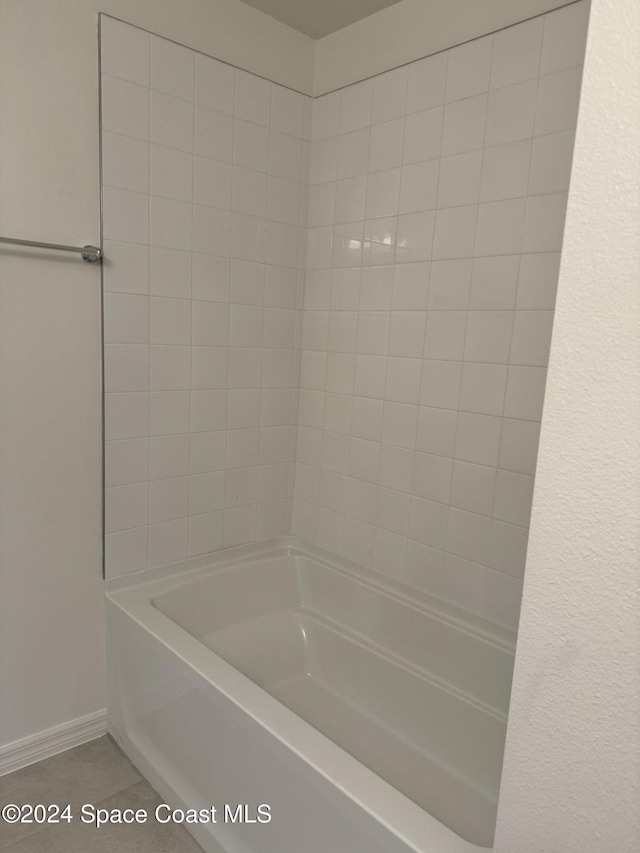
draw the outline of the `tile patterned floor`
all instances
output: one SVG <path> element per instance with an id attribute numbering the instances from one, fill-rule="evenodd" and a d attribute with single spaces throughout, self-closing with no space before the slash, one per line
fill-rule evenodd
<path id="1" fill-rule="evenodd" d="M 135 853 L 202 853 L 201 848 L 182 826 L 158 824 L 153 818 L 141 825 L 107 824 L 98 829 L 79 820 L 80 806 L 85 803 L 106 809 L 143 808 L 150 814 L 161 800 L 109 737 L 105 736 L 0 778 L 0 807 L 6 803 L 25 804 L 71 804 L 71 811 L 75 816 L 73 822 L 54 825 L 20 824 L 9 825 L 0 819 L 0 851 L 6 853 Z"/>

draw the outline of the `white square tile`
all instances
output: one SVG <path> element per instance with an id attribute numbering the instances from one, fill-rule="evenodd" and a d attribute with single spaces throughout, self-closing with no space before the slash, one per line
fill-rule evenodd
<path id="1" fill-rule="evenodd" d="M 385 217 L 377 219 L 365 221 L 364 226 L 363 259 L 363 265 L 367 266 L 372 265 L 393 264 L 396 252 L 397 231 L 398 221 L 395 217 Z"/>
<path id="2" fill-rule="evenodd" d="M 493 49 L 490 84 L 493 89 L 521 82 L 537 77 L 539 68 L 544 18 L 539 17 L 493 33 Z"/>
<path id="3" fill-rule="evenodd" d="M 419 410 L 418 423 L 416 439 L 416 449 L 423 452 L 440 456 L 453 457 L 456 435 L 457 412 L 430 407 L 421 406 Z"/>
<path id="4" fill-rule="evenodd" d="M 384 405 L 382 428 L 382 440 L 384 444 L 407 448 L 412 450 L 415 448 L 418 410 L 418 406 L 386 401 Z"/>
<path id="5" fill-rule="evenodd" d="M 260 217 L 254 217 L 234 212 L 231 223 L 231 256 L 236 259 L 250 261 L 256 263 L 261 263 L 265 261 L 267 223 Z"/>
<path id="6" fill-rule="evenodd" d="M 433 256 L 434 260 L 469 258 L 473 256 L 478 214 L 478 207 L 474 205 L 440 209 L 436 212 L 433 248 Z"/>
<path id="7" fill-rule="evenodd" d="M 530 518 L 534 482 L 533 477 L 513 472 L 499 470 L 497 473 L 495 501 L 493 513 L 495 518 L 501 521 L 524 526 L 528 526 Z"/>
<path id="8" fill-rule="evenodd" d="M 150 131 L 150 94 L 148 88 L 102 73 L 102 126 L 104 131 L 110 131 L 143 140 L 148 140 Z"/>
<path id="9" fill-rule="evenodd" d="M 223 547 L 223 512 L 215 512 L 196 516 L 189 518 L 188 539 L 188 556 L 195 556 L 219 550 Z"/>
<path id="10" fill-rule="evenodd" d="M 230 508 L 240 506 L 245 506 L 256 503 L 257 499 L 257 467 L 247 467 L 234 469 L 225 471 L 225 508 Z"/>
<path id="11" fill-rule="evenodd" d="M 105 490 L 105 530 L 106 534 L 146 525 L 148 521 L 148 492 L 149 488 L 147 482 L 110 488 Z"/>
<path id="12" fill-rule="evenodd" d="M 103 74 L 109 74 L 143 86 L 149 86 L 150 36 L 146 31 L 112 18 L 104 14 L 100 14 L 101 56 L 101 70 Z"/>
<path id="13" fill-rule="evenodd" d="M 149 252 L 150 262 L 150 287 L 151 295 L 189 299 L 191 295 L 191 253 L 157 247 L 152 247 Z"/>
<path id="14" fill-rule="evenodd" d="M 304 248 L 300 245 L 300 257 L 298 253 L 299 247 L 298 239 L 301 232 L 296 226 L 274 221 L 267 221 L 265 231 L 265 261 L 268 265 L 272 265 L 292 268 L 297 266 L 299 262 L 303 266 Z"/>
<path id="15" fill-rule="evenodd" d="M 228 258 L 193 252 L 192 257 L 192 294 L 195 299 L 218 301 L 229 301 L 230 291 L 231 264 Z"/>
<path id="16" fill-rule="evenodd" d="M 151 196 L 150 203 L 150 242 L 152 246 L 190 251 L 192 246 L 192 208 L 190 203 L 155 196 Z"/>
<path id="17" fill-rule="evenodd" d="M 442 591 L 445 587 L 444 552 L 419 543 L 409 539 L 407 543 L 405 581 L 410 585 L 434 595 L 442 597 Z"/>
<path id="18" fill-rule="evenodd" d="M 189 153 L 156 145 L 151 145 L 151 165 L 150 174 L 152 195 L 189 202 L 193 200 L 193 156 Z"/>
<path id="19" fill-rule="evenodd" d="M 487 91 L 489 84 L 493 36 L 484 36 L 453 48 L 448 51 L 448 60 L 445 95 L 445 102 L 455 101 L 473 96 Z"/>
<path id="20" fill-rule="evenodd" d="M 346 87 L 341 90 L 339 130 L 341 134 L 368 126 L 371 121 L 371 111 L 373 84 L 372 78 Z"/>
<path id="21" fill-rule="evenodd" d="M 310 186 L 309 193 L 308 225 L 311 227 L 317 227 L 333 225 L 336 202 L 336 181 L 317 184 Z M 363 215 L 352 218 L 357 219 L 362 219 Z M 344 219 L 334 221 L 347 221 Z"/>
<path id="22" fill-rule="evenodd" d="M 274 84 L 271 91 L 271 128 L 279 132 L 291 135 L 302 139 L 304 130 L 304 96 L 286 87 Z"/>
<path id="23" fill-rule="evenodd" d="M 505 364 L 509 362 L 513 324 L 513 311 L 496 311 L 482 310 L 468 312 L 464 353 L 464 361 L 477 362 L 488 362 Z"/>
<path id="24" fill-rule="evenodd" d="M 480 176 L 483 158 L 482 151 L 475 151 L 443 158 L 440 162 L 440 168 L 438 186 L 437 207 L 443 208 L 474 204 L 478 202 L 480 185 Z"/>
<path id="25" fill-rule="evenodd" d="M 271 130 L 270 137 L 269 174 L 292 180 L 300 180 L 302 172 L 302 154 L 303 146 L 300 140 Z"/>
<path id="26" fill-rule="evenodd" d="M 546 379 L 546 369 L 541 367 L 519 366 L 509 366 L 504 413 L 505 417 L 537 421 L 541 419 Z"/>
<path id="27" fill-rule="evenodd" d="M 351 427 L 351 434 L 355 437 L 373 441 L 380 441 L 382 433 L 383 401 L 356 396 L 353 399 Z"/>
<path id="28" fill-rule="evenodd" d="M 136 244 L 111 241 L 104 241 L 104 258 L 102 262 L 105 292 L 119 292 L 135 294 L 149 294 L 149 249 L 145 246 Z"/>
<path id="29" fill-rule="evenodd" d="M 145 194 L 118 189 L 104 186 L 103 191 L 103 226 L 105 240 L 145 244 L 149 243 L 149 197 Z"/>
<path id="30" fill-rule="evenodd" d="M 286 309 L 266 308 L 264 312 L 264 340 L 263 345 L 267 348 L 292 348 L 294 344 L 294 326 L 295 318 L 294 311 Z"/>
<path id="31" fill-rule="evenodd" d="M 323 143 L 313 143 L 326 146 L 331 154 L 331 159 L 324 167 L 320 174 L 323 180 L 341 179 L 366 173 L 369 153 L 369 129 L 361 129 L 341 135 L 337 140 L 327 140 Z M 335 172 L 332 167 L 333 161 L 333 147 L 335 142 L 337 157 Z M 312 158 L 311 174 L 314 174 Z"/>
<path id="32" fill-rule="evenodd" d="M 373 550 L 372 567 L 377 571 L 389 577 L 403 579 L 405 569 L 405 554 L 407 541 L 405 537 L 378 528 L 375 530 Z"/>
<path id="33" fill-rule="evenodd" d="M 149 144 L 145 141 L 105 131 L 102 136 L 102 153 L 103 185 L 144 193 L 149 193 Z"/>
<path id="34" fill-rule="evenodd" d="M 459 101 L 454 101 L 445 106 L 442 136 L 442 156 L 457 154 L 480 149 L 483 144 L 487 111 L 487 94 L 482 94 Z"/>
<path id="35" fill-rule="evenodd" d="M 269 81 L 240 69 L 235 69 L 235 116 L 268 127 L 270 123 L 271 105 L 271 95 L 272 85 Z"/>
<path id="36" fill-rule="evenodd" d="M 226 452 L 226 433 L 222 431 L 216 431 L 191 434 L 189 441 L 190 448 L 189 455 L 189 474 L 195 474 L 208 473 L 225 470 Z"/>
<path id="37" fill-rule="evenodd" d="M 157 344 L 189 345 L 191 341 L 191 305 L 188 300 L 157 297 L 151 297 L 149 309 L 150 321 L 150 343 Z"/>
<path id="38" fill-rule="evenodd" d="M 435 107 L 406 116 L 403 145 L 403 164 L 409 164 L 440 157 L 444 111 L 442 107 Z"/>
<path id="39" fill-rule="evenodd" d="M 520 261 L 521 256 L 516 255 L 475 258 L 473 263 L 469 301 L 469 309 L 500 309 L 507 310 L 515 307 Z"/>
<path id="40" fill-rule="evenodd" d="M 288 461 L 289 456 L 290 438 L 291 430 L 287 427 L 267 427 L 260 430 L 260 464 L 270 464 Z"/>
<path id="41" fill-rule="evenodd" d="M 563 237 L 567 202 L 567 193 L 557 193 L 548 195 L 529 197 L 526 202 L 526 212 L 522 247 L 524 253 L 535 252 L 549 252 L 560 251 Z"/>
<path id="42" fill-rule="evenodd" d="M 229 323 L 229 345 L 233 347 L 261 347 L 263 340 L 264 312 L 263 307 L 232 304 L 230 308 Z M 219 340 L 218 345 L 222 344 L 223 340 Z"/>
<path id="43" fill-rule="evenodd" d="M 568 190 L 571 172 L 575 135 L 573 130 L 536 137 L 533 141 L 531 164 L 531 172 L 529 182 L 529 194 L 553 193 Z"/>
<path id="44" fill-rule="evenodd" d="M 333 232 L 332 249 L 332 263 L 335 268 L 351 267 L 356 267 L 360 265 L 362 257 L 363 237 L 363 222 L 356 223 L 347 223 L 334 226 Z"/>
<path id="45" fill-rule="evenodd" d="M 483 614 L 486 618 L 516 630 L 518 625 L 519 616 L 522 593 L 522 581 L 508 576 L 499 572 L 488 570 L 486 574 L 486 587 Z"/>
<path id="46" fill-rule="evenodd" d="M 396 310 L 419 310 L 426 309 L 428 304 L 430 273 L 430 265 L 425 262 L 406 264 L 399 264 L 394 267 L 393 274 L 393 283 L 391 307 Z"/>
<path id="47" fill-rule="evenodd" d="M 462 360 L 465 343 L 465 332 L 467 321 L 466 311 L 439 311 L 429 313 L 427 318 L 426 333 L 424 344 L 424 357 L 430 359 L 453 360 Z"/>
<path id="48" fill-rule="evenodd" d="M 194 101 L 195 85 L 195 55 L 194 51 L 168 40 L 152 35 L 151 40 L 151 88 L 167 94 L 190 101 Z"/>
<path id="49" fill-rule="evenodd" d="M 531 142 L 527 139 L 486 148 L 483 153 L 482 176 L 480 191 L 480 200 L 485 202 L 526 196 L 529 176 L 529 170 L 531 154 Z"/>
<path id="50" fill-rule="evenodd" d="M 106 343 L 117 343 L 142 344 L 149 342 L 149 302 L 148 297 L 117 293 L 104 293 L 104 334 Z"/>
<path id="51" fill-rule="evenodd" d="M 405 403 L 417 403 L 420 391 L 421 371 L 422 363 L 420 359 L 406 358 L 396 358 L 388 357 L 387 362 L 387 367 L 385 387 L 385 399 Z"/>
<path id="52" fill-rule="evenodd" d="M 355 370 L 355 355 L 348 353 L 328 353 L 327 358 L 326 381 L 326 390 L 329 391 L 342 394 L 353 394 Z"/>
<path id="53" fill-rule="evenodd" d="M 372 126 L 369 141 L 369 172 L 376 172 L 382 169 L 392 169 L 402 163 L 402 151 L 404 135 L 404 123 L 401 118 Z"/>
<path id="54" fill-rule="evenodd" d="M 126 485 L 131 483 L 146 482 L 149 478 L 149 440 L 144 438 L 109 441 L 105 442 L 105 487 Z"/>
<path id="55" fill-rule="evenodd" d="M 371 123 L 374 124 L 404 117 L 405 113 L 407 94 L 408 67 L 404 66 L 373 77 L 373 92 L 371 116 Z"/>
<path id="56" fill-rule="evenodd" d="M 262 427 L 287 425 L 290 423 L 292 410 L 292 393 L 290 389 L 262 389 L 260 416 Z"/>
<path id="57" fill-rule="evenodd" d="M 452 507 L 449 513 L 449 524 L 446 545 L 449 552 L 455 555 L 483 564 L 487 561 L 490 547 L 491 519 L 477 514 L 464 511 Z"/>
<path id="58" fill-rule="evenodd" d="M 515 84 L 491 91 L 488 99 L 485 142 L 487 146 L 502 144 L 532 137 L 536 111 L 537 79 L 526 82 Z"/>
<path id="59" fill-rule="evenodd" d="M 463 366 L 460 390 L 460 410 L 480 414 L 502 415 L 504 405 L 507 380 L 507 369 L 506 365 L 465 363 Z"/>
<path id="60" fill-rule="evenodd" d="M 457 508 L 484 515 L 490 516 L 492 511 L 495 490 L 496 472 L 495 468 L 459 461 L 454 461 L 451 483 L 451 505 Z"/>
<path id="61" fill-rule="evenodd" d="M 229 306 L 225 303 L 202 301 L 192 301 L 192 342 L 194 346 L 214 346 L 218 347 L 225 346 L 229 343 L 229 330 L 230 326 L 229 313 Z M 232 310 L 237 308 L 240 306 L 232 306 Z"/>
<path id="62" fill-rule="evenodd" d="M 188 513 L 189 478 L 184 478 L 159 480 L 149 484 L 149 523 L 157 523 L 186 517 Z"/>
<path id="63" fill-rule="evenodd" d="M 333 270 L 331 274 L 330 297 L 330 305 L 333 310 L 357 310 L 360 296 L 360 268 L 355 269 L 343 269 Z"/>
<path id="64" fill-rule="evenodd" d="M 411 213 L 434 209 L 436 205 L 436 197 L 438 185 L 439 167 L 439 160 L 433 160 L 406 165 L 402 169 L 398 213 Z"/>
<path id="65" fill-rule="evenodd" d="M 452 459 L 420 452 L 416 452 L 414 459 L 414 467 L 412 489 L 412 493 L 422 498 L 437 501 L 445 504 L 449 503 L 452 466 Z"/>
<path id="66" fill-rule="evenodd" d="M 111 577 L 145 568 L 148 564 L 148 528 L 146 526 L 105 535 L 105 563 L 107 576 Z"/>
<path id="67" fill-rule="evenodd" d="M 434 243 L 434 233 L 435 213 L 431 211 L 414 213 L 399 214 L 397 222 L 396 248 L 395 259 L 397 263 L 412 263 L 431 260 Z"/>
<path id="68" fill-rule="evenodd" d="M 504 255 L 519 253 L 522 245 L 525 214 L 525 198 L 483 203 L 479 205 L 475 250 L 476 256 Z"/>
<path id="69" fill-rule="evenodd" d="M 227 211 L 231 211 L 232 183 L 232 167 L 228 164 L 196 156 L 194 160 L 193 191 L 193 199 L 195 204 L 209 206 Z"/>
<path id="70" fill-rule="evenodd" d="M 201 390 L 191 389 L 191 432 L 207 432 L 226 429 L 227 423 L 227 391 L 222 389 L 214 390 Z"/>
<path id="71" fill-rule="evenodd" d="M 502 418 L 472 413 L 461 412 L 458 415 L 454 454 L 456 459 L 481 465 L 496 467 L 498 460 L 501 436 Z"/>
<path id="72" fill-rule="evenodd" d="M 472 267 L 471 259 L 433 261 L 431 268 L 431 277 L 428 304 L 429 310 L 464 310 L 468 307 Z M 443 225 L 451 227 L 445 218 Z"/>
<path id="73" fill-rule="evenodd" d="M 420 404 L 440 408 L 455 410 L 458 406 L 462 365 L 458 362 L 431 360 L 425 360 L 422 372 L 420 394 Z"/>
<path id="74" fill-rule="evenodd" d="M 188 391 L 159 391 L 150 393 L 149 422 L 150 435 L 154 436 L 159 435 L 180 434 L 189 432 L 190 424 L 190 397 Z"/>
<path id="75" fill-rule="evenodd" d="M 361 439 L 351 438 L 349 442 L 349 476 L 374 484 L 377 483 L 378 477 L 380 446 L 378 443 L 366 441 Z"/>
<path id="76" fill-rule="evenodd" d="M 589 15 L 589 3 L 576 3 L 554 11 L 544 16 L 544 32 L 540 70 L 542 75 L 579 65 L 583 62 L 585 50 Z"/>
<path id="77" fill-rule="evenodd" d="M 386 312 L 361 312 L 358 325 L 357 352 L 361 354 L 380 355 L 386 355 L 388 351 L 388 341 L 390 321 L 390 314 Z"/>
<path id="78" fill-rule="evenodd" d="M 346 518 L 344 525 L 342 549 L 341 553 L 348 558 L 365 566 L 370 566 L 373 558 L 373 541 L 375 528 L 370 525 L 364 524 L 356 520 Z"/>
<path id="79" fill-rule="evenodd" d="M 408 114 L 432 108 L 443 104 L 444 100 L 447 63 L 447 52 L 441 53 L 410 63 L 408 67 L 407 110 Z"/>
<path id="80" fill-rule="evenodd" d="M 237 118 L 234 124 L 233 161 L 235 166 L 241 166 L 266 173 L 269 169 L 269 132 L 267 128 Z"/>
<path id="81" fill-rule="evenodd" d="M 208 56 L 197 53 L 195 57 L 195 100 L 198 105 L 232 115 L 234 111 L 234 85 L 235 71 L 233 67 Z"/>
<path id="82" fill-rule="evenodd" d="M 526 311 L 516 311 L 513 330 L 513 341 L 510 359 L 512 364 L 543 366 L 547 366 L 551 339 L 553 320 L 553 311 L 543 311 L 530 310 Z"/>
<path id="83" fill-rule="evenodd" d="M 412 539 L 435 548 L 443 549 L 446 543 L 447 533 L 447 521 L 449 513 L 448 507 L 444 504 L 422 499 L 417 497 L 411 498 L 408 536 Z"/>
<path id="84" fill-rule="evenodd" d="M 379 486 L 377 490 L 377 501 L 376 520 L 377 526 L 400 536 L 407 536 L 408 526 L 410 506 L 410 495 L 405 493 Z"/>
<path id="85" fill-rule="evenodd" d="M 232 210 L 238 213 L 265 218 L 267 209 L 267 192 L 268 180 L 266 174 L 250 169 L 233 166 L 232 200 Z"/>
<path id="86" fill-rule="evenodd" d="M 371 174 L 367 177 L 367 188 L 365 214 L 367 219 L 395 215 L 398 211 L 398 204 L 400 188 L 400 168 L 382 170 Z"/>
<path id="87" fill-rule="evenodd" d="M 539 78 L 537 104 L 535 120 L 535 136 L 574 129 L 576 127 L 582 79 L 582 67 L 575 67 Z"/>
<path id="88" fill-rule="evenodd" d="M 232 235 L 232 218 L 229 212 L 198 205 L 193 205 L 193 248 L 196 253 L 215 255 L 223 257 L 230 255 Z"/>
<path id="89" fill-rule="evenodd" d="M 383 444 L 381 447 L 379 477 L 379 485 L 410 493 L 413 473 L 413 461 L 414 455 L 413 450 Z"/>
<path id="90" fill-rule="evenodd" d="M 151 102 L 150 138 L 153 143 L 192 153 L 194 145 L 194 104 L 157 91 L 151 91 Z"/>
<path id="91" fill-rule="evenodd" d="M 287 509 L 287 500 L 271 501 L 258 504 L 256 508 L 257 513 L 256 539 L 262 540 L 289 533 L 289 527 Z M 333 539 L 331 543 L 335 552 L 338 548 L 338 540 Z M 341 526 L 342 519 L 334 513 L 330 513 Z M 318 530 L 320 530 L 320 520 L 318 511 Z"/>
<path id="92" fill-rule="evenodd" d="M 255 388 L 260 387 L 262 368 L 262 350 L 256 347 L 232 347 L 229 352 L 229 388 Z"/>
<path id="93" fill-rule="evenodd" d="M 524 574 L 528 537 L 528 529 L 494 520 L 492 527 L 489 563 L 493 568 L 512 576 L 522 578 Z"/>
<path id="94" fill-rule="evenodd" d="M 392 356 L 422 357 L 425 340 L 425 330 L 426 312 L 414 311 L 392 311 L 391 318 L 388 353 Z"/>
<path id="95" fill-rule="evenodd" d="M 506 470 L 531 475 L 535 474 L 540 428 L 537 422 L 508 419 L 504 418 L 500 450 L 499 467 Z"/>
<path id="96" fill-rule="evenodd" d="M 297 182 L 271 176 L 268 183 L 268 200 L 267 215 L 269 219 L 294 226 L 298 224 L 299 218 L 300 186 Z"/>
<path id="97" fill-rule="evenodd" d="M 339 135 L 339 130 L 340 100 L 341 94 L 339 90 L 313 99 L 313 110 L 312 137 L 313 141 Z"/>
<path id="98" fill-rule="evenodd" d="M 167 346 L 151 346 L 150 351 L 150 387 L 151 391 L 190 390 L 191 356 L 190 347 Z"/>
<path id="99" fill-rule="evenodd" d="M 337 352 L 355 352 L 357 339 L 357 330 L 358 316 L 357 312 L 337 311 L 332 311 L 329 316 L 328 337 L 328 347 L 330 351 Z"/>
<path id="100" fill-rule="evenodd" d="M 195 122 L 194 153 L 198 155 L 227 163 L 232 163 L 234 122 L 232 117 L 226 114 L 203 107 L 197 106 L 195 110 Z"/>
<path id="101" fill-rule="evenodd" d="M 184 519 L 169 521 L 149 526 L 149 566 L 155 566 L 173 562 L 186 558 L 187 551 L 188 519 Z"/>
<path id="102" fill-rule="evenodd" d="M 386 360 L 383 356 L 367 355 L 364 354 L 356 356 L 355 374 L 354 383 L 354 393 L 363 396 L 378 399 L 383 399 L 384 393 L 386 370 Z"/>
<path id="103" fill-rule="evenodd" d="M 189 435 L 174 435 L 172 436 L 152 436 L 149 441 L 149 479 L 153 480 L 172 477 L 179 477 L 189 474 Z"/>
<path id="104" fill-rule="evenodd" d="M 145 392 L 135 392 L 133 393 L 106 393 L 105 398 L 105 439 L 110 440 L 145 437 L 149 432 L 149 394 Z"/>
<path id="105" fill-rule="evenodd" d="M 323 428 L 332 432 L 347 434 L 351 434 L 351 427 L 352 405 L 353 398 L 350 394 L 330 393 L 326 393 L 325 398 L 323 416 Z"/>
<path id="106" fill-rule="evenodd" d="M 288 485 L 289 465 L 285 463 L 275 465 L 261 466 L 258 471 L 258 502 L 269 500 L 280 499 L 286 499 L 288 490 Z"/>
<path id="107" fill-rule="evenodd" d="M 560 262 L 560 253 L 522 254 L 519 275 L 516 307 L 524 309 L 553 309 L 555 304 Z"/>

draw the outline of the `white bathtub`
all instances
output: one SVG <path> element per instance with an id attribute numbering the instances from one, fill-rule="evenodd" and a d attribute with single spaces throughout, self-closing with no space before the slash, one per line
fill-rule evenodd
<path id="1" fill-rule="evenodd" d="M 185 808 L 218 808 L 218 822 L 188 826 L 205 850 L 235 853 L 464 853 L 492 846 L 514 651 L 513 634 L 292 538 L 283 538 L 109 581 L 107 606 L 110 732 L 168 803 Z M 259 803 L 270 805 L 270 823 L 223 823 L 223 806 L 243 803 L 252 818 Z"/>

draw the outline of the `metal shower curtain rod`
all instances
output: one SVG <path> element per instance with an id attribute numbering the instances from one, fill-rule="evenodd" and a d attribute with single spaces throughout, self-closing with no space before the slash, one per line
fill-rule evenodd
<path id="1" fill-rule="evenodd" d="M 100 248 L 89 245 L 81 247 L 27 240 L 22 240 L 14 238 L 0 237 L 0 243 L 11 244 L 29 247 L 76 253 L 79 253 L 84 261 L 90 263 L 94 263 L 102 260 L 103 256 L 103 252 Z"/>

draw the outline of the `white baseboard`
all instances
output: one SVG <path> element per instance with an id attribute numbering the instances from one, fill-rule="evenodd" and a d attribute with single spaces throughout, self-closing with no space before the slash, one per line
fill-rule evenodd
<path id="1" fill-rule="evenodd" d="M 103 735 L 107 730 L 107 713 L 105 709 L 70 721 L 0 747 L 0 776 L 4 775 Z"/>

